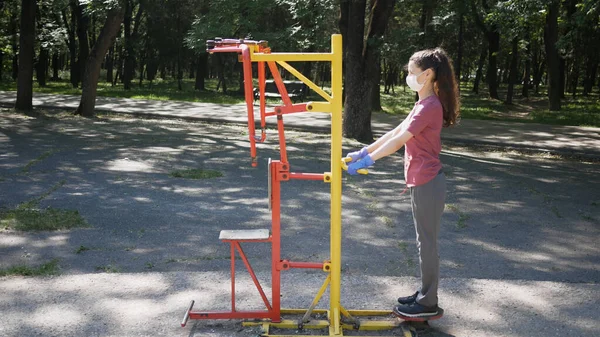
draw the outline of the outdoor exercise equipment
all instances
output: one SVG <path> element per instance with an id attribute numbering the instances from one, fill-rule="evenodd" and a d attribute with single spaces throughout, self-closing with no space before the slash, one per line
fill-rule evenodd
<path id="1" fill-rule="evenodd" d="M 342 36 L 337 34 L 332 36 L 330 53 L 272 53 L 266 41 L 226 39 L 207 40 L 207 48 L 210 53 L 236 53 L 243 64 L 245 97 L 247 109 L 251 160 L 252 167 L 257 165 L 256 142 L 263 142 L 266 138 L 266 117 L 276 116 L 277 120 L 280 160 L 268 160 L 268 190 L 269 208 L 272 214 L 271 229 L 237 230 L 222 230 L 219 239 L 230 245 L 231 261 L 231 311 L 194 311 L 194 300 L 190 304 L 180 325 L 185 326 L 189 319 L 245 319 L 244 325 L 260 325 L 263 329 L 263 336 L 292 336 L 290 335 L 270 335 L 270 328 L 293 329 L 328 329 L 328 336 L 343 336 L 343 330 L 386 330 L 401 326 L 404 336 L 416 336 L 415 330 L 401 324 L 399 320 L 391 318 L 391 310 L 347 310 L 341 303 L 341 216 L 342 168 L 347 165 L 342 157 Z M 331 190 L 330 219 L 330 260 L 322 262 L 304 262 L 282 259 L 280 245 L 280 199 L 281 183 L 291 180 L 313 180 L 330 184 Z M 287 157 L 283 118 L 284 115 L 299 112 L 322 112 L 331 114 L 331 151 L 330 172 L 318 173 L 302 173 L 292 172 Z M 308 309 L 282 309 L 280 305 L 281 287 L 281 272 L 291 269 L 315 269 L 325 272 L 325 279 Z M 235 266 L 236 252 L 242 260 L 264 303 L 266 310 L 250 311 L 236 310 L 235 291 Z M 266 242 L 271 244 L 271 300 L 267 297 L 242 248 L 241 243 L 250 243 Z M 327 93 L 286 62 L 292 61 L 322 61 L 331 63 L 331 94 Z M 292 104 L 279 71 L 278 65 L 303 82 L 317 94 L 325 101 Z M 279 91 L 283 105 L 275 106 L 273 111 L 267 111 L 265 99 L 266 70 L 267 66 Z M 261 135 L 256 135 L 253 100 L 253 62 L 257 63 Z M 328 288 L 330 301 L 328 310 L 314 309 Z M 301 316 L 300 320 L 282 319 L 282 315 L 294 315 Z M 327 319 L 315 319 L 315 314 L 326 315 Z M 384 320 L 367 319 L 384 315 Z M 367 170 L 360 170 L 365 175 Z"/>

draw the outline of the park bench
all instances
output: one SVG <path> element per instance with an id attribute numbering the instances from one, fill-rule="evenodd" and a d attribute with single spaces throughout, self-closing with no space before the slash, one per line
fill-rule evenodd
<path id="1" fill-rule="evenodd" d="M 304 100 L 307 87 L 303 82 L 299 81 L 283 81 L 288 93 L 288 95 L 293 102 L 302 101 Z M 273 80 L 267 80 L 265 84 L 265 98 L 282 98 L 275 83 Z M 259 100 L 260 93 L 258 88 L 254 88 L 254 99 L 255 101 Z"/>

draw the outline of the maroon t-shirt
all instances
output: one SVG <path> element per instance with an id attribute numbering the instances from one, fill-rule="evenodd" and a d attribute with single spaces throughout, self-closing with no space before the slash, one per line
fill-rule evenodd
<path id="1" fill-rule="evenodd" d="M 405 145 L 405 153 L 404 170 L 406 182 L 408 187 L 412 187 L 425 184 L 431 180 L 438 174 L 442 167 L 439 157 L 441 150 L 441 131 L 443 124 L 443 108 L 441 103 L 436 95 L 432 95 L 424 99 L 417 101 L 414 107 L 408 116 L 402 123 L 402 129 L 410 132 L 414 137 L 409 140 Z"/>

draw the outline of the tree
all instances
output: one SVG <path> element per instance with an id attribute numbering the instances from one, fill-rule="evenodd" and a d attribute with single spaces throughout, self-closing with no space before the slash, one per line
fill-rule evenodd
<path id="1" fill-rule="evenodd" d="M 135 4 L 132 0 L 126 0 L 125 12 L 124 23 L 123 21 L 124 30 L 125 54 L 123 76 L 124 89 L 128 91 L 131 87 L 131 82 L 135 73 L 135 69 L 136 49 L 139 38 L 139 29 L 143 13 L 144 13 L 143 2 L 140 1 L 134 18 L 133 15 Z M 131 29 L 132 19 L 134 22 L 133 30 Z"/>
<path id="2" fill-rule="evenodd" d="M 482 19 L 476 7 L 474 0 L 471 0 L 471 6 L 473 15 L 476 23 L 480 28 L 486 37 L 488 44 L 488 59 L 487 76 L 486 76 L 488 85 L 490 98 L 499 99 L 498 91 L 497 68 L 497 59 L 500 48 L 500 34 L 498 25 L 494 22 L 488 22 Z M 488 15 L 492 10 L 486 0 L 481 0 L 482 6 L 485 11 L 484 17 Z"/>
<path id="3" fill-rule="evenodd" d="M 345 74 L 344 82 L 345 92 L 343 128 L 345 136 L 369 143 L 373 138 L 371 126 L 372 91 L 375 86 L 379 86 L 379 78 L 378 73 L 380 52 L 387 23 L 395 5 L 395 0 L 376 0 L 370 1 L 368 10 L 370 14 L 367 25 L 365 25 L 365 18 L 366 0 L 352 1 L 341 0 L 340 30 L 343 34 Z"/>
<path id="4" fill-rule="evenodd" d="M 83 74 L 82 85 L 82 94 L 79 106 L 74 113 L 80 115 L 87 117 L 93 117 L 97 92 L 97 86 L 102 62 L 107 52 L 114 40 L 119 30 L 124 18 L 124 8 L 117 3 L 112 3 L 107 12 L 105 21 L 99 36 L 92 49 L 85 63 L 85 70 Z"/>
<path id="5" fill-rule="evenodd" d="M 544 30 L 544 39 L 547 63 L 549 108 L 553 111 L 559 111 L 561 108 L 561 96 L 562 92 L 560 84 L 560 56 L 557 48 L 558 34 L 558 21 L 560 5 L 559 0 L 552 0 L 547 8 L 546 18 L 546 22 Z"/>
<path id="6" fill-rule="evenodd" d="M 20 31 L 19 62 L 19 66 L 17 86 L 17 96 L 15 109 L 29 111 L 33 109 L 32 103 L 33 81 L 33 66 L 34 54 L 36 10 L 36 0 L 22 0 L 21 4 Z"/>

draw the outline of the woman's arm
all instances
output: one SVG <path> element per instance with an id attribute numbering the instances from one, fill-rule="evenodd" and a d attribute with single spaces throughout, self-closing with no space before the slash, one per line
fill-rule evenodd
<path id="1" fill-rule="evenodd" d="M 401 131 L 402 127 L 403 124 L 399 124 L 394 130 L 389 131 L 383 136 L 378 139 L 370 145 L 367 148 L 369 153 L 373 153 L 389 140 L 394 137 Z"/>
<path id="2" fill-rule="evenodd" d="M 390 134 L 390 137 L 376 148 L 372 153 L 371 150 L 371 146 L 369 146 L 369 150 L 371 158 L 374 161 L 387 156 L 396 152 L 404 146 L 408 140 L 409 140 L 414 136 L 409 131 L 393 132 L 397 130 L 395 129 L 386 135 Z M 371 145 L 374 145 L 378 142 L 376 142 Z"/>

